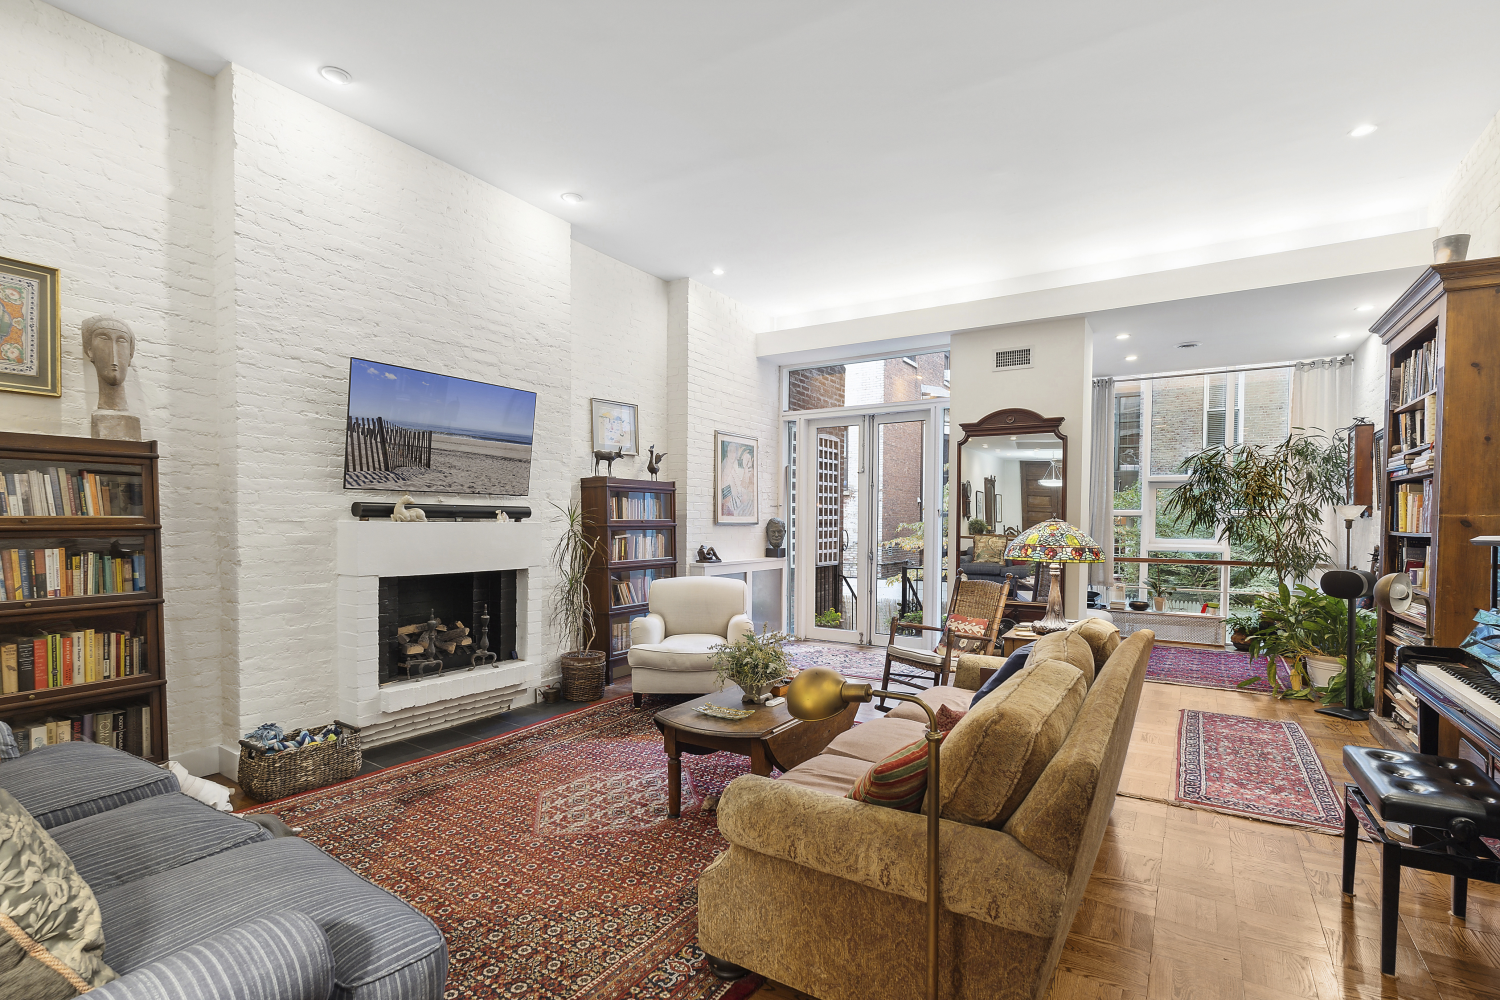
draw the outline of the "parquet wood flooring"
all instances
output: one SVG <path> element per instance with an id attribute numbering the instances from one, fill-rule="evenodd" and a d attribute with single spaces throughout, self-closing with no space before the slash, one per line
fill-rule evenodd
<path id="1" fill-rule="evenodd" d="M 1312 704 L 1274 700 L 1270 696 L 1148 683 L 1144 691 L 1112 818 L 1049 992 L 1049 1000 L 1363 1000 L 1400 997 L 1415 1000 L 1500 1000 L 1500 887 L 1471 882 L 1467 922 L 1448 913 L 1450 880 L 1427 873 L 1404 870 L 1396 978 L 1381 977 L 1379 969 L 1379 861 L 1374 845 L 1361 844 L 1353 899 L 1340 893 L 1341 839 L 1308 830 L 1166 804 L 1171 797 L 1179 712 L 1186 708 L 1271 719 L 1295 719 L 1307 732 L 1335 783 L 1347 781 L 1340 754 L 1345 743 L 1376 744 L 1365 725 L 1315 715 Z M 769 982 L 753 1000 L 813 1000 L 785 986 Z"/>

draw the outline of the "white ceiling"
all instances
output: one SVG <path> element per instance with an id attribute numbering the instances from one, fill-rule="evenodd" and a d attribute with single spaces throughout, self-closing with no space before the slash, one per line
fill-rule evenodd
<path id="1" fill-rule="evenodd" d="M 775 317 L 1223 243 L 1378 220 L 1419 217 L 1500 104 L 1500 5 L 1490 0 L 1453 0 L 1436 7 L 1407 0 L 1266 0 L 1253 4 L 1210 4 L 1197 0 L 916 3 L 763 0 L 753 3 L 447 0 L 429 5 L 369 0 L 53 0 L 61 8 L 210 73 L 231 60 L 424 150 L 573 223 L 577 240 L 661 277 L 693 276 Z M 349 69 L 356 83 L 334 88 L 315 74 L 326 63 Z M 1365 120 L 1381 129 L 1358 141 L 1345 133 Z M 580 191 L 589 200 L 574 207 L 557 200 L 562 191 Z"/>
<path id="2" fill-rule="evenodd" d="M 1353 352 L 1368 335 L 1368 329 L 1424 269 L 1415 267 L 1164 302 L 1093 313 L 1087 318 L 1094 335 L 1094 375 L 1117 377 L 1334 356 Z M 1199 341 L 1200 347 L 1184 349 L 1177 344 Z M 1129 333 L 1129 340 L 1116 340 L 1119 333 Z M 1137 355 L 1137 361 L 1125 361 L 1127 355 Z"/>

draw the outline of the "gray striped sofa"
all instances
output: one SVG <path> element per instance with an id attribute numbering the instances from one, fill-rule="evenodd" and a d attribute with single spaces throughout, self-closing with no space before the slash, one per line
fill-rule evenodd
<path id="1" fill-rule="evenodd" d="M 275 838 L 261 826 L 215 810 L 179 793 L 175 776 L 134 756 L 90 743 L 63 743 L 0 762 L 0 785 L 26 807 L 68 855 L 99 901 L 105 934 L 105 961 L 122 977 L 89 995 L 109 1000 L 440 1000 L 446 979 L 448 955 L 444 937 L 426 916 L 299 838 Z"/>

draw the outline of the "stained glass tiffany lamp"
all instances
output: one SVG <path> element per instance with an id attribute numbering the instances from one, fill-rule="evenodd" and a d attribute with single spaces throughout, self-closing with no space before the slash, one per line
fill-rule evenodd
<path id="1" fill-rule="evenodd" d="M 1060 568 L 1061 563 L 1096 563 L 1104 561 L 1101 547 L 1084 532 L 1060 519 L 1049 519 L 1025 529 L 1007 545 L 1003 556 L 1009 561 L 1048 562 L 1050 575 L 1048 604 L 1043 618 L 1031 624 L 1032 631 L 1040 635 L 1064 630 L 1069 626 L 1064 616 Z"/>

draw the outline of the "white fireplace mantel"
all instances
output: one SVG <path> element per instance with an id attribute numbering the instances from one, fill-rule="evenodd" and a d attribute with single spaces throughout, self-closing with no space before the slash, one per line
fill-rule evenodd
<path id="1" fill-rule="evenodd" d="M 546 556 L 540 523 L 529 522 L 396 522 L 381 520 L 338 522 L 336 568 L 339 597 L 339 718 L 366 729 L 368 745 L 464 721 L 508 706 L 512 697 L 521 697 L 541 673 L 528 657 L 529 571 L 541 568 Z M 522 658 L 416 680 L 379 684 L 379 580 L 383 577 L 401 577 L 517 570 L 517 650 Z"/>

